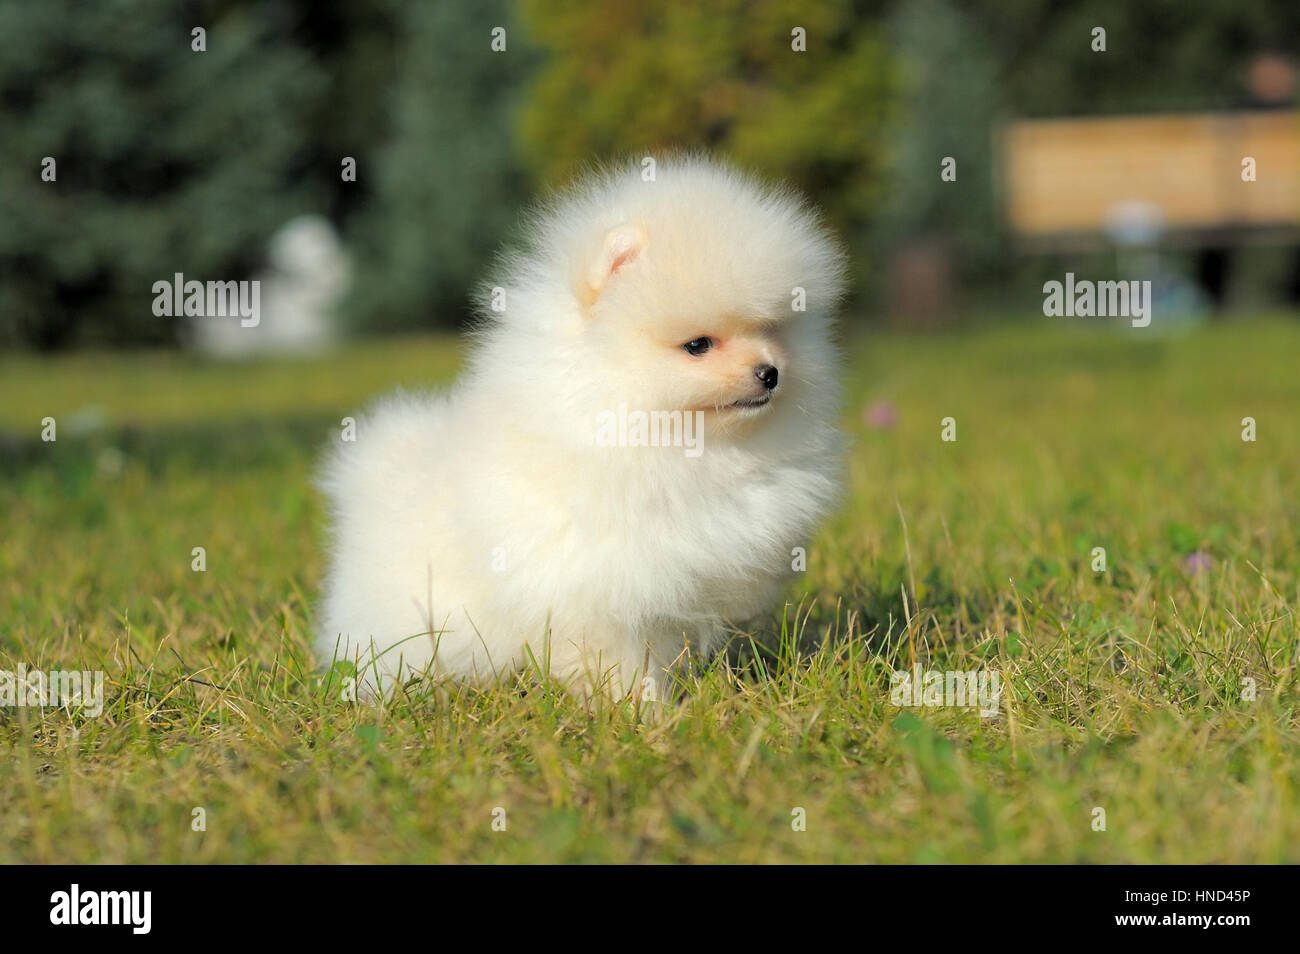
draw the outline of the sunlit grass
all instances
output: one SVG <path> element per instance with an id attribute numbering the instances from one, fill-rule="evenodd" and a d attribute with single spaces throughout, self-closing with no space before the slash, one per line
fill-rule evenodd
<path id="1" fill-rule="evenodd" d="M 693 681 L 682 703 L 656 712 L 582 703 L 527 679 L 491 692 L 420 685 L 382 709 L 350 704 L 317 683 L 307 645 L 322 560 L 319 502 L 308 486 L 317 453 L 338 421 L 383 388 L 447 380 L 458 360 L 454 338 L 374 342 L 313 362 L 222 367 L 164 354 L 0 358 L 0 667 L 104 669 L 108 700 L 99 719 L 17 707 L 0 711 L 0 861 L 891 861 L 1300 862 L 1300 732 L 1295 695 L 1300 574 L 1300 323 L 1287 319 L 1227 324 L 1171 339 L 1056 327 L 1042 321 L 983 332 L 931 337 L 865 334 L 851 338 L 846 426 L 853 439 L 847 500 L 808 552 L 808 570 L 755 634 L 769 647 L 756 655 L 743 647 Z M 974 710 L 891 706 L 890 672 L 918 663 L 929 669 L 994 670 L 1003 678 L 1001 716 L 982 721 Z M 876 430 L 862 412 L 872 402 L 889 401 L 897 422 Z M 58 421 L 58 442 L 39 441 L 45 416 Z M 956 418 L 958 441 L 940 441 L 940 420 Z M 191 571 L 193 547 L 206 548 L 207 572 Z M 1258 441 L 1240 440 L 1245 416 L 1257 420 Z M 1106 571 L 1093 572 L 1094 547 L 1106 548 Z M 206 832 L 191 830 L 194 808 L 206 810 Z M 1095 809 L 1105 809 L 1106 831 L 1093 831 Z"/>

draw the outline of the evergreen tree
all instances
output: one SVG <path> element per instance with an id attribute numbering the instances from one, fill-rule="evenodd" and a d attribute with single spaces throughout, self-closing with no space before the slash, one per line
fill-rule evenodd
<path id="1" fill-rule="evenodd" d="M 465 316 L 471 288 L 482 278 L 496 248 L 508 237 L 526 196 L 511 135 L 516 100 L 531 58 L 516 32 L 505 0 L 478 3 L 407 4 L 400 7 L 395 82 L 385 104 L 385 139 L 374 155 L 375 200 L 349 235 L 356 241 L 360 264 L 352 312 L 358 325 L 370 330 L 418 329 L 454 323 Z"/>
<path id="2" fill-rule="evenodd" d="M 292 24 L 277 5 L 185 6 L 166 0 L 107 0 L 91 4 L 46 0 L 0 5 L 0 326 L 0 342 L 26 341 L 45 347 L 91 342 L 111 345 L 171 339 L 177 323 L 152 315 L 152 284 L 180 272 L 201 280 L 240 279 L 259 261 L 269 233 L 295 213 L 320 208 L 320 186 L 305 174 L 317 160 L 307 146 L 306 116 L 324 80 L 313 59 L 290 40 Z M 43 157 L 55 159 L 56 181 L 41 181 Z M 197 52 L 191 30 L 204 28 L 206 51 Z"/>
<path id="3" fill-rule="evenodd" d="M 533 80 L 520 128 L 523 152 L 537 181 L 558 184 L 590 161 L 677 148 L 711 148 L 751 170 L 797 184 L 816 199 L 852 245 L 862 242 L 881 196 L 882 133 L 892 104 L 894 79 L 879 20 L 846 0 L 806 3 L 795 0 L 722 0 L 707 4 L 608 4 L 599 13 L 559 0 L 521 0 L 530 35 L 545 57 Z"/>

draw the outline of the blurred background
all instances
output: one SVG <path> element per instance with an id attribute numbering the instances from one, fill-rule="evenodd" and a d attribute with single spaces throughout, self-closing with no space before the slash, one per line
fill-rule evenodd
<path id="1" fill-rule="evenodd" d="M 1199 0 L 1193 17 L 1183 0 L 998 0 L 893 2 L 721 0 L 707 4 L 498 0 L 470 3 L 116 0 L 95 2 L 0 3 L 0 348 L 42 350 L 187 344 L 213 356 L 320 350 L 339 334 L 379 334 L 456 327 L 468 319 L 468 293 L 529 202 L 594 160 L 702 146 L 757 172 L 796 183 L 824 208 L 854 256 L 851 321 L 930 327 L 1041 313 L 1043 281 L 1064 277 L 1154 279 L 1157 318 L 1197 322 L 1240 309 L 1293 308 L 1300 299 L 1300 128 L 1295 119 L 1300 6 L 1289 0 Z M 154 316 L 152 284 L 179 273 L 196 280 L 263 279 L 262 326 Z M 1254 181 L 1243 180 L 1244 158 L 1253 158 Z"/>

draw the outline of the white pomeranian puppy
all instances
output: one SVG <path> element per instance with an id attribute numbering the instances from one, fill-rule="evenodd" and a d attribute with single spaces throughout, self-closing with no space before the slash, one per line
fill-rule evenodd
<path id="1" fill-rule="evenodd" d="M 420 675 L 482 682 L 523 667 L 535 667 L 581 692 L 667 696 L 667 677 L 693 656 L 715 654 L 735 626 L 771 609 L 810 535 L 838 494 L 839 463 L 837 359 L 830 327 L 844 272 L 840 251 L 801 198 L 706 159 L 686 157 L 620 166 L 585 179 L 534 214 L 523 249 L 502 257 L 495 280 L 484 284 L 483 323 L 462 379 L 444 396 L 390 396 L 356 421 L 355 439 L 334 449 L 321 483 L 333 507 L 333 544 L 317 631 L 321 662 L 348 660 L 371 696 Z"/>

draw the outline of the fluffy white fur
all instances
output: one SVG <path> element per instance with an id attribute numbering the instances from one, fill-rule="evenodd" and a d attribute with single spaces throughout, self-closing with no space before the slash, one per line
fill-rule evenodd
<path id="1" fill-rule="evenodd" d="M 357 662 L 366 689 L 383 692 L 419 673 L 481 682 L 534 663 L 585 692 L 597 687 L 619 695 L 697 655 L 717 652 L 732 627 L 771 609 L 792 569 L 792 548 L 803 546 L 836 497 L 839 465 L 837 368 L 829 321 L 841 287 L 841 257 L 813 212 L 795 195 L 703 158 L 661 160 L 652 182 L 632 163 L 590 176 L 534 214 L 523 249 L 503 257 L 484 291 L 483 315 L 468 369 L 449 394 L 387 397 L 357 421 L 357 440 L 334 448 L 321 481 L 334 513 L 332 557 L 319 613 L 318 650 L 324 664 L 341 658 Z M 701 411 L 705 421 L 702 454 L 690 458 L 681 447 L 601 447 L 597 439 L 599 414 L 629 409 Z M 769 361 L 779 369 L 779 383 L 764 407 L 731 406 L 763 399 L 752 365 Z M 713 335 L 714 350 L 696 358 L 682 349 L 683 341 Z M 491 309 L 492 288 L 504 289 L 504 312 Z M 792 307 L 796 287 L 806 291 L 806 311 Z"/>

